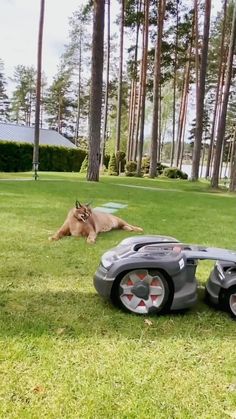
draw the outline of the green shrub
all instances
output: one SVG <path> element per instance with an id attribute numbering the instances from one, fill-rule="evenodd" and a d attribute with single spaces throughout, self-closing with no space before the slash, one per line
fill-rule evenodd
<path id="1" fill-rule="evenodd" d="M 143 174 L 147 174 L 149 173 L 150 165 L 150 157 L 144 157 L 143 159 L 142 157 L 142 162 L 141 167 Z"/>
<path id="2" fill-rule="evenodd" d="M 181 179 L 186 180 L 188 179 L 188 174 L 184 172 L 181 171 L 181 177 L 182 175 Z"/>
<path id="3" fill-rule="evenodd" d="M 117 164 L 116 158 L 114 153 L 113 153 L 110 158 L 108 168 L 108 175 L 115 176 L 117 176 L 118 175 Z"/>
<path id="4" fill-rule="evenodd" d="M 108 168 L 110 159 L 110 155 L 105 154 L 104 157 L 104 162 L 103 160 L 104 165 L 106 168 L 107 170 Z"/>
<path id="5" fill-rule="evenodd" d="M 129 161 L 126 163 L 125 170 L 125 175 L 130 177 L 138 175 L 137 174 L 137 162 L 133 161 Z"/>
<path id="6" fill-rule="evenodd" d="M 53 167 L 52 164 L 52 157 L 54 149 L 54 147 L 46 146 L 47 145 L 40 147 L 39 152 L 39 159 L 40 163 L 39 168 L 40 171 L 50 171 L 49 167 L 50 168 Z"/>
<path id="7" fill-rule="evenodd" d="M 80 169 L 80 173 L 84 173 L 87 174 L 88 168 L 88 155 L 86 155 L 83 161 Z"/>
<path id="8" fill-rule="evenodd" d="M 165 169 L 166 168 L 168 168 L 168 166 L 163 164 L 159 162 L 157 164 L 157 175 L 161 175 Z"/>
<path id="9" fill-rule="evenodd" d="M 74 168 L 70 171 L 79 172 L 84 159 L 87 154 L 86 150 L 82 149 L 69 149 L 67 153 L 67 159 L 68 167 Z"/>
<path id="10" fill-rule="evenodd" d="M 125 159 L 126 154 L 124 154 L 126 153 L 122 151 L 118 151 L 116 154 L 116 158 L 118 162 L 120 162 Z"/>
<path id="11" fill-rule="evenodd" d="M 39 171 L 73 171 L 78 172 L 86 155 L 86 151 L 78 149 L 70 149 L 62 147 L 48 146 L 42 145 L 44 146 L 39 146 Z M 33 145 L 26 143 L 20 143 L 4 141 L 0 141 L 0 171 L 5 172 L 9 172 L 28 171 L 32 169 Z"/>
<path id="12" fill-rule="evenodd" d="M 144 175 L 149 173 L 150 167 L 150 157 L 144 157 L 142 160 L 142 164 L 141 168 Z M 156 175 L 158 176 L 162 174 L 165 168 L 169 167 L 159 162 L 157 164 L 157 171 Z"/>
<path id="13" fill-rule="evenodd" d="M 188 175 L 180 170 L 180 169 L 173 167 L 166 167 L 163 172 L 163 176 L 165 176 L 169 178 L 178 179 L 188 179 Z"/>
<path id="14" fill-rule="evenodd" d="M 126 153 L 122 151 L 119 151 L 116 153 L 117 167 L 119 167 L 119 172 L 124 172 L 125 168 L 126 158 L 125 160 L 126 154 Z"/>

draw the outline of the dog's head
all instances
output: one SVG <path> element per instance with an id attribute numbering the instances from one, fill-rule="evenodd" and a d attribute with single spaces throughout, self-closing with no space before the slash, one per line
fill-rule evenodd
<path id="1" fill-rule="evenodd" d="M 85 204 L 81 204 L 77 199 L 75 203 L 74 214 L 75 218 L 79 221 L 86 223 L 90 216 L 91 216 L 92 210 L 90 206 L 90 203 Z"/>

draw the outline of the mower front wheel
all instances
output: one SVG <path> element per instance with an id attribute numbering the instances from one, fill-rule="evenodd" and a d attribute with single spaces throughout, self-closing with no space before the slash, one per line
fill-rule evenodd
<path id="1" fill-rule="evenodd" d="M 147 269 L 135 269 L 119 277 L 114 284 L 112 292 L 112 300 L 124 310 L 137 314 L 149 314 L 160 313 L 169 308 L 172 298 L 171 284 L 170 283 L 163 273 L 157 270 Z"/>

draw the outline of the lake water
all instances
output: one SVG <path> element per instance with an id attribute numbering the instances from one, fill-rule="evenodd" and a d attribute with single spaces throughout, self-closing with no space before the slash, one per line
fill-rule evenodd
<path id="1" fill-rule="evenodd" d="M 189 178 L 191 175 L 192 165 L 188 164 L 183 164 L 181 170 L 189 175 L 188 176 Z M 200 167 L 199 174 L 199 178 L 204 178 L 205 176 L 206 170 L 206 166 L 203 166 L 202 171 L 201 173 L 201 169 Z M 229 166 L 225 172 L 225 166 L 223 166 L 222 175 L 222 177 L 227 176 L 228 178 L 229 174 Z"/>

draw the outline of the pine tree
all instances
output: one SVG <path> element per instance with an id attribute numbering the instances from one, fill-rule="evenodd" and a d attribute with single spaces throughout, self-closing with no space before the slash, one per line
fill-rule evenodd
<path id="1" fill-rule="evenodd" d="M 7 122 L 9 119 L 9 101 L 8 96 L 6 92 L 6 82 L 4 72 L 4 64 L 2 60 L 0 58 L 0 121 L 3 122 Z"/>
<path id="2" fill-rule="evenodd" d="M 65 134 L 69 138 L 73 137 L 73 124 L 72 119 L 73 111 L 75 104 L 71 97 L 71 86 L 70 73 L 59 69 L 59 70 L 52 83 L 48 90 L 47 95 L 45 102 L 45 108 L 48 116 L 47 119 L 50 128 L 55 130 L 60 133 Z"/>
<path id="3" fill-rule="evenodd" d="M 14 76 L 12 80 L 16 85 L 15 89 L 14 89 L 11 101 L 11 115 L 10 113 L 11 120 L 17 123 L 22 123 L 25 125 L 31 126 L 33 121 L 33 117 L 35 110 L 35 103 L 36 81 L 36 70 L 32 67 L 28 67 L 23 65 L 19 65 L 15 67 Z"/>
<path id="4" fill-rule="evenodd" d="M 72 98 L 74 102 L 74 106 L 71 117 L 71 134 L 74 138 L 74 142 L 77 143 L 79 137 L 87 132 L 87 119 L 89 111 L 89 90 L 90 86 L 89 73 L 91 62 L 90 52 L 91 46 L 91 35 L 88 29 L 91 18 L 90 7 L 85 7 L 83 6 L 76 10 L 73 14 L 69 21 L 69 41 L 65 48 L 65 50 L 61 57 L 61 70 L 70 76 L 71 88 Z"/>

